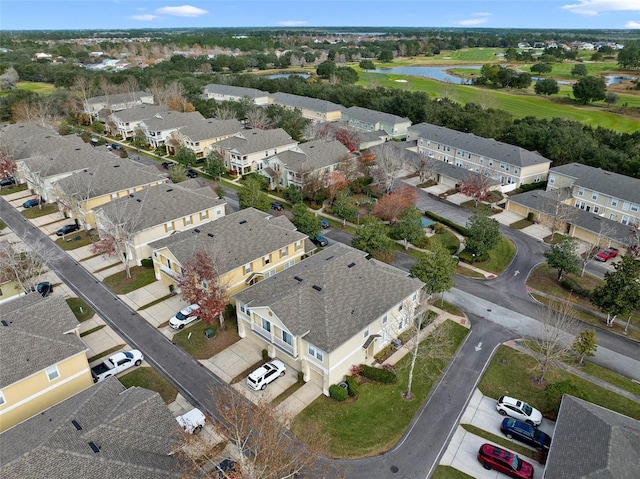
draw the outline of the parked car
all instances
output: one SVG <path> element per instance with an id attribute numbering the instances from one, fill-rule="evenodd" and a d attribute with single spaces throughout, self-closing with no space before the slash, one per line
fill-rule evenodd
<path id="1" fill-rule="evenodd" d="M 43 199 L 32 198 L 24 202 L 22 206 L 25 208 L 29 208 L 37 206 L 45 203 L 45 200 Z"/>
<path id="2" fill-rule="evenodd" d="M 272 202 L 271 205 L 271 209 L 275 209 L 274 210 L 280 211 L 284 210 L 284 207 L 282 203 L 278 202 Z"/>
<path id="3" fill-rule="evenodd" d="M 0 180 L 0 187 L 2 187 L 14 185 L 16 184 L 15 178 L 11 177 L 5 177 Z"/>
<path id="4" fill-rule="evenodd" d="M 95 382 L 99 382 L 107 378 L 115 375 L 134 366 L 138 366 L 142 363 L 143 357 L 142 353 L 138 350 L 130 350 L 132 351 L 116 353 L 102 362 L 91 368 L 91 373 Z"/>
<path id="5" fill-rule="evenodd" d="M 175 314 L 169 321 L 169 326 L 174 329 L 178 329 L 179 330 L 184 328 L 184 326 L 198 319 L 199 304 L 191 304 L 185 308 Z"/>
<path id="6" fill-rule="evenodd" d="M 34 286 L 36 287 L 31 289 L 32 292 L 36 292 L 36 291 L 44 297 L 48 296 L 53 290 L 53 286 L 48 282 L 41 282 Z"/>
<path id="7" fill-rule="evenodd" d="M 190 168 L 186 170 L 186 176 L 190 178 L 196 178 L 198 177 L 198 173 L 194 170 Z"/>
<path id="8" fill-rule="evenodd" d="M 121 150 L 122 148 L 122 146 L 118 143 L 114 143 L 111 145 L 114 150 Z"/>
<path id="9" fill-rule="evenodd" d="M 275 359 L 261 366 L 250 374 L 247 378 L 247 385 L 254 390 L 264 390 L 268 384 L 280 377 L 284 376 L 286 372 L 286 368 L 283 362 L 277 359 Z"/>
<path id="10" fill-rule="evenodd" d="M 61 237 L 67 234 L 74 232 L 79 231 L 80 227 L 79 225 L 75 224 L 70 224 L 62 227 L 56 231 L 56 235 Z"/>
<path id="11" fill-rule="evenodd" d="M 499 447 L 491 444 L 485 443 L 480 448 L 477 455 L 478 460 L 483 466 L 487 470 L 493 469 L 503 473 L 513 478 L 520 479 L 532 479 L 534 472 L 533 465 L 523 460 L 517 455 Z"/>
<path id="12" fill-rule="evenodd" d="M 201 431 L 204 426 L 206 422 L 206 417 L 199 408 L 195 408 L 180 416 L 176 417 L 176 419 L 179 424 L 183 429 L 183 430 L 189 434 L 197 434 Z"/>
<path id="13" fill-rule="evenodd" d="M 609 259 L 615 258 L 618 254 L 619 250 L 616 248 L 609 247 L 600 251 L 595 255 L 595 259 L 599 261 L 605 262 Z"/>
<path id="14" fill-rule="evenodd" d="M 228 458 L 225 459 L 215 466 L 215 471 L 217 475 L 212 477 L 215 477 L 218 479 L 235 479 L 239 476 L 235 475 L 238 471 L 238 463 Z"/>
<path id="15" fill-rule="evenodd" d="M 542 416 L 541 412 L 522 401 L 508 396 L 501 396 L 496 404 L 496 408 L 499 413 L 504 416 L 509 416 L 535 426 L 541 425 L 542 420 Z"/>
<path id="16" fill-rule="evenodd" d="M 551 443 L 551 437 L 528 423 L 512 418 L 504 418 L 500 427 L 501 431 L 507 438 L 518 440 L 541 451 L 548 451 Z"/>
<path id="17" fill-rule="evenodd" d="M 161 166 L 165 169 L 170 169 L 174 164 L 175 163 L 170 161 L 166 161 L 161 164 Z"/>
<path id="18" fill-rule="evenodd" d="M 328 245 L 329 243 L 327 238 L 319 234 L 317 234 L 313 239 L 312 237 L 312 242 L 318 246 L 323 247 Z"/>
<path id="19" fill-rule="evenodd" d="M 330 225 L 328 221 L 324 219 L 321 219 L 320 222 L 321 227 L 324 229 L 326 229 L 330 227 Z"/>

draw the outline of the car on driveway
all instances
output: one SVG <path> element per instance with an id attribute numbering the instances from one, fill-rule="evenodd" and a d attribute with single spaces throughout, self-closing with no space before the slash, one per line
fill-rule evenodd
<path id="1" fill-rule="evenodd" d="M 238 477 L 237 474 L 239 472 L 237 463 L 231 459 L 227 458 L 215 465 L 214 473 L 217 475 L 211 476 L 217 479 L 235 479 Z"/>
<path id="2" fill-rule="evenodd" d="M 206 417 L 202 411 L 198 408 L 194 408 L 186 413 L 180 416 L 176 417 L 176 419 L 179 424 L 183 429 L 183 430 L 189 434 L 198 434 L 202 430 L 206 423 Z"/>
<path id="3" fill-rule="evenodd" d="M 501 432 L 509 439 L 515 439 L 535 448 L 541 451 L 548 451 L 551 443 L 551 437 L 533 426 L 529 424 L 519 420 L 511 418 L 504 418 L 500 428 Z"/>
<path id="4" fill-rule="evenodd" d="M 619 251 L 617 248 L 608 247 L 600 251 L 595 255 L 595 259 L 599 261 L 605 262 L 609 259 L 615 258 L 618 255 Z"/>
<path id="5" fill-rule="evenodd" d="M 169 326 L 174 329 L 178 329 L 179 330 L 184 328 L 184 326 L 198 319 L 198 312 L 199 308 L 200 308 L 198 304 L 192 304 L 176 313 L 169 321 Z"/>
<path id="6" fill-rule="evenodd" d="M 278 202 L 272 202 L 270 206 L 272 207 L 270 208 L 279 211 L 283 211 L 284 209 L 284 207 L 282 203 Z"/>
<path id="7" fill-rule="evenodd" d="M 196 178 L 198 177 L 198 173 L 194 170 L 190 168 L 188 169 L 187 169 L 185 173 L 187 177 L 192 178 Z"/>
<path id="8" fill-rule="evenodd" d="M 15 185 L 16 183 L 15 179 L 12 177 L 8 177 L 0 179 L 0 187 Z"/>
<path id="9" fill-rule="evenodd" d="M 508 396 L 501 396 L 496 404 L 496 408 L 499 413 L 504 416 L 509 416 L 537 427 L 542 421 L 542 416 L 541 412 L 522 401 Z"/>
<path id="10" fill-rule="evenodd" d="M 329 243 L 327 238 L 319 234 L 317 234 L 313 239 L 312 237 L 312 242 L 318 246 L 323 247 L 328 245 Z"/>
<path id="11" fill-rule="evenodd" d="M 328 221 L 324 219 L 321 219 L 320 222 L 321 227 L 324 229 L 326 229 L 330 227 L 330 225 Z"/>
<path id="12" fill-rule="evenodd" d="M 31 208 L 45 203 L 45 200 L 43 199 L 32 198 L 24 202 L 22 206 L 25 208 Z"/>
<path id="13" fill-rule="evenodd" d="M 163 168 L 168 170 L 169 169 L 174 165 L 174 162 L 168 161 L 166 161 L 161 164 L 161 165 Z"/>
<path id="14" fill-rule="evenodd" d="M 275 359 L 261 366 L 250 374 L 247 378 L 247 385 L 254 390 L 265 390 L 268 384 L 274 381 L 279 377 L 285 376 L 286 368 L 283 362 L 277 359 Z"/>
<path id="15" fill-rule="evenodd" d="M 523 460 L 517 455 L 499 447 L 491 444 L 485 443 L 480 448 L 477 455 L 478 461 L 482 464 L 485 469 L 489 470 L 493 469 L 503 473 L 513 478 L 520 479 L 532 479 L 534 472 L 533 465 Z"/>
<path id="16" fill-rule="evenodd" d="M 34 287 L 32 287 L 31 291 L 33 292 L 37 292 L 42 295 L 41 296 L 45 297 L 53 291 L 53 286 L 48 282 L 40 282 Z"/>
<path id="17" fill-rule="evenodd" d="M 80 227 L 79 225 L 75 224 L 69 224 L 62 227 L 56 231 L 56 235 L 61 237 L 67 234 L 74 232 L 79 231 Z"/>

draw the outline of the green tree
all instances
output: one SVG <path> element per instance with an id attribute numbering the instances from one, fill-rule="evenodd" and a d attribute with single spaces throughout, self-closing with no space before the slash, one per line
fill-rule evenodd
<path id="1" fill-rule="evenodd" d="M 223 160 L 221 156 L 215 151 L 211 151 L 205 160 L 205 165 L 204 169 L 206 173 L 214 177 L 219 178 L 226 172 L 226 168 Z"/>
<path id="2" fill-rule="evenodd" d="M 613 92 L 607 92 L 605 97 L 604 100 L 607 105 L 610 106 L 614 105 L 618 102 L 619 98 L 618 94 Z"/>
<path id="3" fill-rule="evenodd" d="M 624 48 L 618 52 L 617 58 L 619 66 L 624 69 L 633 69 L 640 68 L 640 42 L 625 42 Z"/>
<path id="4" fill-rule="evenodd" d="M 328 60 L 319 64 L 316 70 L 317 75 L 322 76 L 320 77 L 328 78 L 335 73 L 336 67 L 336 63 L 330 60 Z"/>
<path id="5" fill-rule="evenodd" d="M 468 230 L 468 235 L 465 240 L 465 247 L 472 255 L 481 256 L 487 253 L 497 245 L 500 239 L 499 224 L 497 221 L 483 214 L 476 214 L 469 219 L 466 225 Z"/>
<path id="6" fill-rule="evenodd" d="M 545 74 L 543 73 L 548 73 L 552 71 L 552 65 L 548 63 L 539 62 L 531 66 L 530 71 L 534 73 Z"/>
<path id="7" fill-rule="evenodd" d="M 364 70 L 375 70 L 376 68 L 374 63 L 370 60 L 363 60 L 359 62 L 359 67 Z"/>
<path id="8" fill-rule="evenodd" d="M 581 63 L 576 63 L 578 64 L 575 64 L 571 71 L 571 75 L 574 76 L 581 76 L 579 77 L 587 76 L 588 74 L 587 66 Z"/>
<path id="9" fill-rule="evenodd" d="M 197 158 L 194 152 L 188 148 L 184 147 L 185 146 L 180 146 L 177 150 L 174 156 L 174 160 L 182 165 L 189 166 L 196 164 Z"/>
<path id="10" fill-rule="evenodd" d="M 285 199 L 290 203 L 294 205 L 303 201 L 303 194 L 301 190 L 294 184 L 290 184 L 288 187 L 283 190 L 283 194 Z"/>
<path id="11" fill-rule="evenodd" d="M 390 252 L 394 242 L 387 236 L 387 229 L 382 221 L 374 217 L 367 217 L 361 226 L 357 228 L 356 232 L 352 240 L 351 245 L 356 248 L 366 252 L 379 259 L 387 256 Z"/>
<path id="12" fill-rule="evenodd" d="M 539 95 L 548 95 L 557 94 L 559 91 L 559 86 L 556 80 L 550 78 L 546 78 L 542 80 L 535 83 L 534 88 L 535 93 Z"/>
<path id="13" fill-rule="evenodd" d="M 595 101 L 603 100 L 605 99 L 606 85 L 605 81 L 600 78 L 592 76 L 586 76 L 579 79 L 573 86 L 573 94 L 576 99 L 584 104 Z"/>
<path id="14" fill-rule="evenodd" d="M 381 62 L 385 63 L 389 63 L 393 61 L 394 55 L 393 57 L 393 52 L 390 50 L 386 49 L 381 51 L 378 55 L 378 60 Z"/>
<path id="15" fill-rule="evenodd" d="M 607 314 L 607 325 L 611 326 L 614 322 L 617 316 L 627 317 L 627 321 L 629 321 L 634 311 L 640 308 L 640 261 L 628 255 L 624 255 L 619 262 L 614 264 L 615 271 L 605 273 L 605 283 L 593 290 L 591 297 L 591 302 Z"/>
<path id="16" fill-rule="evenodd" d="M 585 356 L 593 357 L 597 349 L 596 331 L 593 329 L 585 329 L 579 334 L 575 337 L 572 347 L 573 351 L 580 355 L 580 364 L 584 364 L 583 363 Z"/>
<path id="17" fill-rule="evenodd" d="M 418 245 L 421 240 L 425 237 L 422 221 L 422 213 L 414 206 L 410 206 L 399 219 L 391 227 L 391 237 L 397 240 L 405 240 L 413 244 Z"/>
<path id="18" fill-rule="evenodd" d="M 133 146 L 135 147 L 138 152 L 141 148 L 145 148 L 148 144 L 145 133 L 141 128 L 136 128 L 133 133 L 132 142 Z"/>
<path id="19" fill-rule="evenodd" d="M 349 67 L 337 67 L 335 71 L 335 75 L 339 83 L 346 84 L 355 84 L 358 79 L 358 74 L 353 68 Z"/>
<path id="20" fill-rule="evenodd" d="M 565 274 L 580 272 L 580 259 L 576 252 L 577 246 L 575 238 L 568 236 L 563 236 L 560 241 L 552 244 L 550 250 L 544 254 L 548 264 L 551 268 L 558 270 L 558 275 L 557 280 L 560 282 Z"/>
<path id="21" fill-rule="evenodd" d="M 331 213 L 343 219 L 348 220 L 356 216 L 358 210 L 354 203 L 353 197 L 348 189 L 343 189 L 338 191 L 338 192 L 331 208 Z"/>
<path id="22" fill-rule="evenodd" d="M 173 183 L 178 183 L 184 181 L 186 178 L 186 168 L 183 164 L 177 163 L 172 166 L 169 170 L 169 176 Z"/>
<path id="23" fill-rule="evenodd" d="M 417 262 L 410 268 L 410 273 L 425 283 L 424 290 L 428 295 L 442 293 L 452 288 L 454 284 L 454 276 L 456 272 L 457 260 L 451 256 L 448 250 L 439 242 L 435 241 L 430 252 L 421 255 Z"/>
<path id="24" fill-rule="evenodd" d="M 249 176 L 244 178 L 244 186 L 238 193 L 239 204 L 241 209 L 252 207 L 264 211 L 269 211 L 270 207 L 270 200 L 266 193 L 262 192 L 262 184 L 258 178 Z"/>
<path id="25" fill-rule="evenodd" d="M 313 238 L 320 233 L 321 229 L 320 221 L 311 210 L 308 209 L 303 203 L 299 202 L 293 206 L 292 210 L 293 214 L 291 220 L 298 230 L 311 238 Z"/>

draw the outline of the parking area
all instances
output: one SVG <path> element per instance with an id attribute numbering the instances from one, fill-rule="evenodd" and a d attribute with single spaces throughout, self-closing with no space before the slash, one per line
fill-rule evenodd
<path id="1" fill-rule="evenodd" d="M 499 479 L 507 476 L 492 470 L 487 470 L 478 462 L 477 455 L 480 446 L 485 443 L 492 443 L 491 441 L 467 431 L 459 424 L 441 460 L 439 465 L 450 466 L 478 479 Z M 470 424 L 492 434 L 504 437 L 500 430 L 501 421 L 505 418 L 496 411 L 496 399 L 483 396 L 480 391 L 476 389 L 461 419 L 460 424 Z M 544 468 L 542 464 L 528 457 L 523 457 L 524 460 L 532 464 L 534 468 L 534 479 L 541 479 Z M 552 437 L 555 426 L 555 423 L 546 418 L 538 428 Z M 522 443 L 513 440 L 514 444 L 527 448 L 535 453 L 534 449 Z"/>

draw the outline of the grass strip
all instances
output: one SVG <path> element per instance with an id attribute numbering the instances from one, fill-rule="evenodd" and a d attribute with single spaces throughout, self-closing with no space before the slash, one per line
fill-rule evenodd
<path id="1" fill-rule="evenodd" d="M 296 382 L 276 397 L 271 401 L 271 405 L 275 407 L 281 403 L 302 387 L 306 383 L 302 382 Z"/>
<path id="2" fill-rule="evenodd" d="M 491 442 L 508 449 L 518 454 L 518 455 L 527 457 L 540 462 L 541 457 L 540 456 L 541 454 L 522 445 L 514 442 L 508 439 L 504 436 L 494 434 L 473 425 L 467 424 L 461 424 L 461 427 L 468 432 L 481 437 Z"/>
<path id="3" fill-rule="evenodd" d="M 84 332 L 80 333 L 80 337 L 84 337 L 105 327 L 106 325 L 103 324 L 95 327 Z"/>
<path id="4" fill-rule="evenodd" d="M 136 266 L 131 268 L 130 269 L 131 278 L 127 277 L 126 271 L 119 272 L 105 278 L 102 282 L 116 294 L 126 294 L 152 283 L 156 281 L 154 269 Z"/>
<path id="5" fill-rule="evenodd" d="M 435 470 L 432 479 L 474 479 L 474 477 L 469 475 L 450 466 L 445 466 L 439 465 Z"/>
<path id="6" fill-rule="evenodd" d="M 115 352 L 121 350 L 124 346 L 125 348 L 125 344 L 120 344 L 108 349 L 105 351 L 89 358 L 88 357 L 88 362 L 91 363 L 105 357 L 110 355 Z"/>
<path id="7" fill-rule="evenodd" d="M 66 301 L 69 307 L 72 311 L 79 323 L 91 319 L 95 315 L 95 311 L 83 300 L 79 298 L 67 298 Z"/>
<path id="8" fill-rule="evenodd" d="M 165 296 L 157 299 L 149 303 L 142 306 L 137 309 L 139 311 L 144 310 L 164 301 L 173 296 L 169 294 Z"/>

